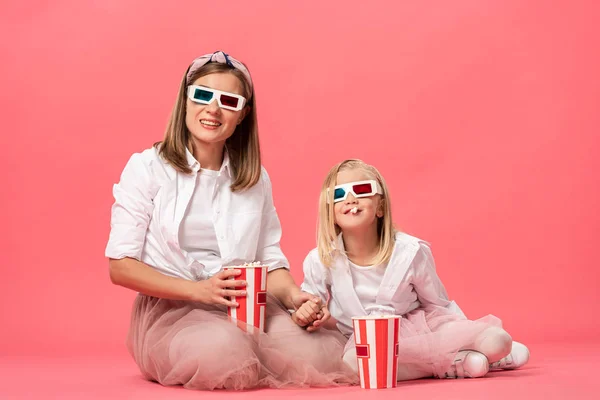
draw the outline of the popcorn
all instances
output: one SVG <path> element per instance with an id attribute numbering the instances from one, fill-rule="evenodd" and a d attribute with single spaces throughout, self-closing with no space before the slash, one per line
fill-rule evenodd
<path id="1" fill-rule="evenodd" d="M 376 305 L 371 305 L 366 307 L 365 311 L 366 311 L 368 316 L 373 317 L 385 317 L 394 316 L 396 313 L 394 308 L 392 307 L 383 305 L 375 304 Z"/>
<path id="2" fill-rule="evenodd" d="M 228 268 L 232 269 L 239 268 L 252 267 L 256 267 L 261 266 L 261 262 L 259 261 L 255 261 L 257 262 L 245 263 L 240 266 L 228 266 Z"/>

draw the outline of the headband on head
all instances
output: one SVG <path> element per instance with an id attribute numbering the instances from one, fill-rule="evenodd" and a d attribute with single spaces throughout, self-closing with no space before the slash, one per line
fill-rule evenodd
<path id="1" fill-rule="evenodd" d="M 247 80 L 250 86 L 251 90 L 253 86 L 252 80 L 249 72 L 243 63 L 230 56 L 222 51 L 217 51 L 213 53 L 201 56 L 195 59 L 192 63 L 187 74 L 187 85 L 191 84 L 190 80 L 193 74 L 200 68 L 206 64 L 211 63 L 218 63 L 225 64 L 233 68 L 240 70 Z"/>

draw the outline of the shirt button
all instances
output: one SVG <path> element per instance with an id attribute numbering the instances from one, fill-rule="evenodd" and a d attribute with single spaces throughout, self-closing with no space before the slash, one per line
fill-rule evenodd
<path id="1" fill-rule="evenodd" d="M 219 239 L 220 238 L 222 240 L 226 239 L 225 238 L 225 236 L 224 235 L 220 235 Z"/>

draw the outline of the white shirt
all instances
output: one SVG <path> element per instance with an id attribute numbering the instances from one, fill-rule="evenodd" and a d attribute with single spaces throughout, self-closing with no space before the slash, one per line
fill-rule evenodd
<path id="1" fill-rule="evenodd" d="M 356 294 L 362 305 L 365 310 L 372 306 L 376 305 L 376 297 L 385 273 L 385 265 L 367 266 L 360 266 L 355 264 L 348 260 L 348 262 L 353 281 Z"/>
<path id="2" fill-rule="evenodd" d="M 179 240 L 181 248 L 188 253 L 191 257 L 205 266 L 205 270 L 210 274 L 217 273 L 221 268 L 221 259 L 213 218 L 212 198 L 215 192 L 216 182 L 220 171 L 201 169 L 197 176 L 197 182 L 191 199 L 179 229 Z"/>
<path id="3" fill-rule="evenodd" d="M 139 260 L 167 275 L 192 280 L 206 279 L 211 276 L 203 264 L 181 248 L 179 240 L 180 225 L 192 197 L 197 182 L 196 177 L 201 166 L 187 150 L 187 161 L 193 172 L 189 174 L 180 173 L 159 156 L 155 147 L 133 155 L 124 169 L 119 183 L 114 185 L 113 192 L 115 200 L 112 208 L 110 237 L 104 254 L 109 258 L 118 259 L 129 257 Z M 232 181 L 227 155 L 217 177 L 211 205 L 215 231 L 222 265 L 238 265 L 245 262 L 260 261 L 269 267 L 269 271 L 280 268 L 288 268 L 288 262 L 280 248 L 281 226 L 273 203 L 270 179 L 264 167 L 258 183 L 245 191 L 233 193 L 230 189 Z"/>
<path id="4" fill-rule="evenodd" d="M 391 307 L 397 315 L 403 315 L 418 308 L 433 306 L 445 307 L 457 315 L 464 316 L 457 304 L 449 300 L 445 289 L 437 274 L 433 257 L 427 242 L 397 231 L 393 251 L 380 284 L 376 289 L 375 303 L 379 306 Z M 302 290 L 320 296 L 324 302 L 330 297 L 328 306 L 332 317 L 337 320 L 337 327 L 347 337 L 353 333 L 351 317 L 369 315 L 356 293 L 355 284 L 348 258 L 344 254 L 343 241 L 341 235 L 337 239 L 336 246 L 337 250 L 331 267 L 324 266 L 320 260 L 317 249 L 313 249 L 307 256 L 303 264 L 304 280 L 301 286 Z"/>

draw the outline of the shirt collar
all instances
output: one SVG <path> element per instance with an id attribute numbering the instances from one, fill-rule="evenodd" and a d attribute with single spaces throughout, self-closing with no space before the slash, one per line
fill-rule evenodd
<path id="1" fill-rule="evenodd" d="M 186 146 L 186 156 L 188 165 L 194 172 L 198 172 L 202 166 L 200 164 Z M 226 173 L 231 179 L 231 173 L 230 162 L 228 152 L 226 148 L 224 150 L 224 158 L 221 167 L 219 171 L 221 173 Z"/>

